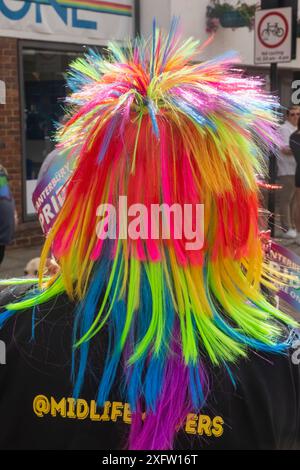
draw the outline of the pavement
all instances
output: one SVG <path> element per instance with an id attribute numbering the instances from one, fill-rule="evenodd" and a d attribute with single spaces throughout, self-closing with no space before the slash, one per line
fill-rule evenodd
<path id="1" fill-rule="evenodd" d="M 296 244 L 295 241 L 291 240 L 286 240 L 279 237 L 275 237 L 274 240 L 277 243 L 287 248 L 295 253 L 300 257 L 300 245 Z"/>
<path id="2" fill-rule="evenodd" d="M 31 247 L 26 246 L 25 248 L 20 248 L 7 249 L 4 258 L 3 262 L 0 266 L 0 279 L 5 279 L 7 278 L 24 276 L 24 270 L 26 265 L 32 258 L 39 257 L 41 252 L 42 246 L 35 246 Z"/>

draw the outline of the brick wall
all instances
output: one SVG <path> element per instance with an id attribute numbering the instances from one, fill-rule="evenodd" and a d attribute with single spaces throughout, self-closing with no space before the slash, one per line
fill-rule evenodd
<path id="1" fill-rule="evenodd" d="M 6 38 L 0 37 L 0 79 L 4 81 L 6 86 L 6 105 L 0 105 L 0 161 L 2 165 L 6 167 L 10 178 L 10 185 L 16 204 L 18 214 L 19 222 L 16 234 L 16 239 L 12 246 L 27 246 L 41 243 L 43 238 L 41 232 L 38 222 L 29 222 L 25 223 L 22 219 L 23 208 L 22 189 L 22 175 L 21 120 L 21 112 L 19 82 L 18 45 L 18 40 L 14 38 Z"/>

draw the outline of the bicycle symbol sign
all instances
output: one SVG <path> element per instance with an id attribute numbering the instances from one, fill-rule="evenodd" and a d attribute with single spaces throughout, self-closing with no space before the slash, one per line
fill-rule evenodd
<path id="1" fill-rule="evenodd" d="M 264 47 L 271 48 L 276 48 L 282 45 L 286 39 L 288 35 L 289 31 L 289 25 L 287 20 L 285 16 L 279 12 L 274 12 L 274 11 L 266 14 L 262 17 L 258 25 L 258 38 Z"/>
<path id="2" fill-rule="evenodd" d="M 290 62 L 292 59 L 292 8 L 289 7 L 275 9 L 263 10 L 257 11 L 255 15 L 255 33 L 254 38 L 255 42 L 254 53 L 254 64 L 261 64 L 279 63 Z"/>

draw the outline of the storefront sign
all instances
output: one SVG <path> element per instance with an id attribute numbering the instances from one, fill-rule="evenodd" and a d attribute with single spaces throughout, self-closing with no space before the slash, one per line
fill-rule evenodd
<path id="1" fill-rule="evenodd" d="M 285 284 L 283 285 L 278 285 L 278 296 L 292 306 L 296 310 L 300 311 L 300 257 L 290 250 L 285 247 L 281 246 L 274 242 L 272 242 L 269 252 L 268 258 L 271 265 L 273 267 L 283 275 L 279 280 Z M 292 278 L 288 280 L 285 275 L 291 275 Z"/>
<path id="2" fill-rule="evenodd" d="M 104 44 L 108 40 L 122 40 L 133 35 L 133 0 L 119 0 L 115 2 L 95 0 L 0 0 L 0 36 L 53 41 L 58 42 L 69 42 L 83 44 Z"/>

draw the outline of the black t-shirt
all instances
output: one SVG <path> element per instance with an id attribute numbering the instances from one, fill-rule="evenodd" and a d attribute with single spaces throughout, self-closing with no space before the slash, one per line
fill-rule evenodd
<path id="1" fill-rule="evenodd" d="M 298 131 L 297 131 L 293 133 L 290 138 L 290 147 L 292 151 L 298 166 L 300 166 L 300 132 Z"/>
<path id="2" fill-rule="evenodd" d="M 79 400 L 72 399 L 72 383 L 70 377 L 74 305 L 63 295 L 32 311 L 21 312 L 7 322 L 0 332 L 2 361 L 7 363 L 0 365 L 0 449 L 52 449 L 109 450 L 125 448 L 130 424 L 130 406 L 122 400 L 118 382 L 104 407 L 99 408 L 96 403 L 98 373 L 105 354 L 105 333 L 94 340 L 89 370 Z M 297 332 L 293 332 L 293 344 L 288 355 L 282 356 L 250 352 L 248 358 L 231 367 L 236 383 L 235 387 L 226 370 L 219 368 L 210 369 L 210 394 L 205 408 L 199 413 L 190 412 L 175 441 L 175 450 L 218 449 L 300 449 L 300 337 Z M 0 306 L 12 301 L 21 293 L 19 287 L 0 294 Z M 6 344 L 6 356 L 2 355 Z"/>

